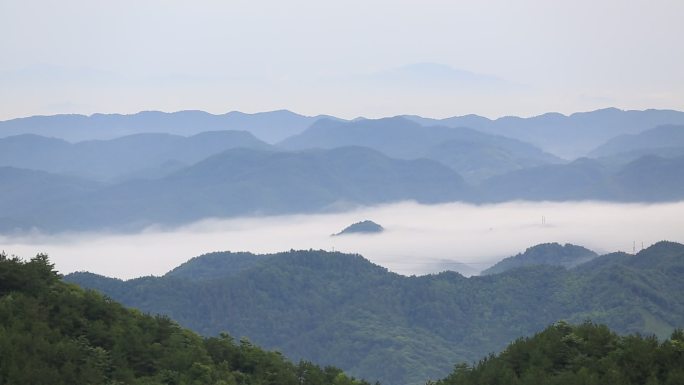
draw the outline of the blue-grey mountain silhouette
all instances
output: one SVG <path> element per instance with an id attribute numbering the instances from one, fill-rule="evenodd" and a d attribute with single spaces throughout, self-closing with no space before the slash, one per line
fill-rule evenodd
<path id="1" fill-rule="evenodd" d="M 35 134 L 43 136 L 59 138 L 73 142 L 98 139 L 109 139 L 141 133 L 163 133 L 188 136 L 207 131 L 233 130 L 250 132 L 260 139 L 272 143 L 282 140 L 287 137 L 301 132 L 320 118 L 337 119 L 329 116 L 320 116 L 308 117 L 285 110 L 249 114 L 235 111 L 220 115 L 216 115 L 201 111 L 182 111 L 170 113 L 155 111 L 145 111 L 129 115 L 119 114 L 68 115 L 36 116 L 0 121 L 0 137 L 4 137 L 25 134 Z"/>

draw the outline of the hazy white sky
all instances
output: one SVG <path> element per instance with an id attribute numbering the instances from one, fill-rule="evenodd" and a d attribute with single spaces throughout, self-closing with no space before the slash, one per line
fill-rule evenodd
<path id="1" fill-rule="evenodd" d="M 243 1 L 49 0 L 0 0 L 0 119 L 37 114 L 111 112 L 132 112 L 149 109 L 166 110 L 201 109 L 216 113 L 238 110 L 252 112 L 284 108 L 306 114 L 328 113 L 345 117 L 365 116 L 372 117 L 409 113 L 440 117 L 473 113 L 494 117 L 510 114 L 531 115 L 549 111 L 571 112 L 613 106 L 632 109 L 657 108 L 684 109 L 684 22 L 684 0 L 584 0 L 562 1 L 534 0 L 450 0 Z"/>

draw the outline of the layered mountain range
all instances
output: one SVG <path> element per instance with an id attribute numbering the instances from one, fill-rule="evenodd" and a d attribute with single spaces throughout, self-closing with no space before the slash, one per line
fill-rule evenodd
<path id="1" fill-rule="evenodd" d="M 248 115 L 236 113 L 215 115 L 194 111 L 171 113 L 148 112 L 131 115 L 53 116 L 33 117 L 0 122 L 0 219 L 3 233 L 33 229 L 51 232 L 86 229 L 135 230 L 154 224 L 177 225 L 209 217 L 321 212 L 405 200 L 432 203 L 459 201 L 482 203 L 515 200 L 598 200 L 628 202 L 676 201 L 684 198 L 684 151 L 682 113 L 674 111 L 622 111 L 610 109 L 568 116 L 552 115 L 530 118 L 502 118 L 493 121 L 473 116 L 436 120 L 414 117 L 344 120 L 325 116 L 305 117 L 285 111 Z M 591 156 L 571 160 L 560 158 L 556 146 L 573 144 L 573 151 Z"/>

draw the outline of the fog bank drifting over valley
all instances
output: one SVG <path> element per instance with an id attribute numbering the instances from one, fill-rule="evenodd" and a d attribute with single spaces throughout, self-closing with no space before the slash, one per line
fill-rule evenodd
<path id="1" fill-rule="evenodd" d="M 147 275 L 161 275 L 194 256 L 213 251 L 248 251 L 256 253 L 267 253 L 295 249 L 322 249 L 361 254 L 373 262 L 404 275 L 433 273 L 445 270 L 456 270 L 468 275 L 477 273 L 501 259 L 518 253 L 533 245 L 548 242 L 571 243 L 585 246 L 599 253 L 618 251 L 631 252 L 634 244 L 637 250 L 664 239 L 684 243 L 684 202 L 646 205 L 597 202 L 512 202 L 488 205 L 475 205 L 459 203 L 424 205 L 410 202 L 363 208 L 343 213 L 218 219 L 210 219 L 173 229 L 149 228 L 137 234 L 67 233 L 58 235 L 28 234 L 17 236 L 0 236 L 0 249 L 27 259 L 40 252 L 47 253 L 60 272 L 87 271 L 125 279 Z M 354 234 L 330 237 L 350 224 L 367 219 L 374 220 L 387 230 L 378 234 Z"/>

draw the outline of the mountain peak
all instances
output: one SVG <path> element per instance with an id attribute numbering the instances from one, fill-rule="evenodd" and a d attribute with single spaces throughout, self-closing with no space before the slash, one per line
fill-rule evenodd
<path id="1" fill-rule="evenodd" d="M 523 253 L 504 259 L 493 266 L 483 271 L 481 275 L 497 274 L 509 270 L 521 267 L 539 265 L 564 266 L 562 267 L 570 268 L 589 261 L 598 256 L 596 253 L 583 247 L 567 243 L 563 245 L 556 243 L 545 243 L 533 246 L 529 248 Z"/>
<path id="2" fill-rule="evenodd" d="M 676 242 L 662 240 L 655 243 L 645 249 L 641 250 L 637 255 L 644 254 L 680 254 L 684 253 L 684 245 Z"/>
<path id="3" fill-rule="evenodd" d="M 363 220 L 365 221 L 358 222 L 348 226 L 338 233 L 332 236 L 338 236 L 346 234 L 350 234 L 354 233 L 359 234 L 370 234 L 383 232 L 385 229 L 380 225 L 370 220 Z"/>

